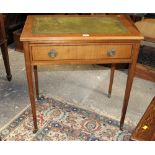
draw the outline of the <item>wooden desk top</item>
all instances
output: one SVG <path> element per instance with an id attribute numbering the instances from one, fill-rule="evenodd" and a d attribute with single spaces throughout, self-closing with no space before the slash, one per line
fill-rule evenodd
<path id="1" fill-rule="evenodd" d="M 42 16 L 38 15 L 36 16 L 28 16 L 21 36 L 21 41 L 37 41 L 64 40 L 127 40 L 125 39 L 132 40 L 142 40 L 143 38 L 139 31 L 137 29 L 132 22 L 127 16 L 121 15 L 112 15 L 114 16 L 108 15 L 100 15 L 78 16 L 74 15 L 70 16 L 68 15 L 64 16 L 56 15 L 50 16 L 52 15 L 46 15 Z"/>

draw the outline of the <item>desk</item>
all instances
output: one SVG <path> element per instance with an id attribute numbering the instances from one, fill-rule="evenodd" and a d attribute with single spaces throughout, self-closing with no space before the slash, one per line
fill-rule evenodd
<path id="1" fill-rule="evenodd" d="M 38 79 L 37 70 L 37 65 L 58 64 L 107 64 L 111 63 L 113 65 L 111 73 L 110 84 L 109 88 L 111 89 L 113 79 L 115 64 L 120 63 L 129 63 L 129 70 L 124 99 L 120 123 L 120 127 L 122 130 L 128 103 L 129 97 L 134 75 L 135 67 L 139 50 L 140 42 L 143 38 L 139 32 L 131 21 L 127 16 L 119 15 L 114 15 L 100 16 L 96 15 L 92 16 L 57 16 L 28 16 L 23 30 L 21 36 L 20 40 L 23 41 L 25 60 L 28 85 L 33 117 L 34 127 L 34 132 L 38 131 L 37 130 L 37 122 L 33 79 L 33 69 L 34 71 L 34 75 L 36 91 L 36 96 L 39 97 Z"/>

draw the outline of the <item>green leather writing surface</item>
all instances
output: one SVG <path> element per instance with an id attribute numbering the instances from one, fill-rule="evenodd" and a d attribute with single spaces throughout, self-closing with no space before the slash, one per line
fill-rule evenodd
<path id="1" fill-rule="evenodd" d="M 78 16 L 74 17 L 67 17 L 65 16 L 61 17 L 55 16 L 57 17 L 52 16 L 54 17 L 48 16 L 50 17 L 36 17 L 33 22 L 32 33 L 35 34 L 88 34 L 124 34 L 128 32 L 128 31 L 124 25 L 121 22 L 118 17 L 90 17 L 82 17 Z"/>

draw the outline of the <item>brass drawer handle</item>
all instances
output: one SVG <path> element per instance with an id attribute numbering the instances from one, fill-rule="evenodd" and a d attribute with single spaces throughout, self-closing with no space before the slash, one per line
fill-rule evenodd
<path id="1" fill-rule="evenodd" d="M 48 53 L 48 55 L 49 57 L 54 58 L 58 55 L 57 51 L 53 49 Z"/>
<path id="2" fill-rule="evenodd" d="M 110 57 L 115 56 L 116 52 L 116 49 L 112 48 L 107 51 L 107 55 Z"/>

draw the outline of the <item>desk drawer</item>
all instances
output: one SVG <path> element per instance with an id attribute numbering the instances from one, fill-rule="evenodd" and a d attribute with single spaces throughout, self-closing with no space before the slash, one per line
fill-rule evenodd
<path id="1" fill-rule="evenodd" d="M 120 45 L 116 44 L 118 45 L 81 45 L 83 46 L 77 45 L 73 46 L 67 45 L 60 46 L 36 45 L 32 46 L 32 58 L 34 61 L 38 61 L 42 60 L 46 61 L 51 60 L 79 60 L 84 59 L 88 60 L 95 59 L 122 58 L 131 58 L 132 45 L 127 44 L 127 45 L 122 44 Z"/>

